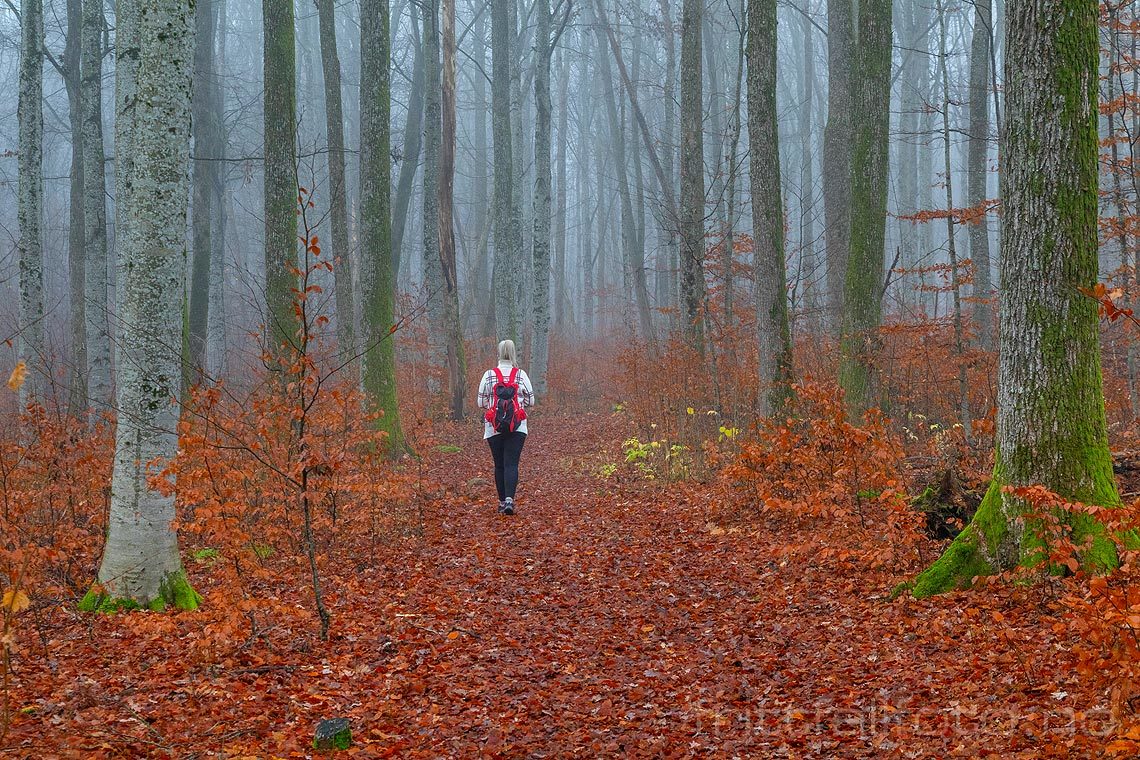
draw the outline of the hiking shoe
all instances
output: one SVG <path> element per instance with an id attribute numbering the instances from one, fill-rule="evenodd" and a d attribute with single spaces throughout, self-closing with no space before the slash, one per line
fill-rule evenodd
<path id="1" fill-rule="evenodd" d="M 507 515 L 515 515 L 515 504 L 513 498 L 507 498 L 501 510 L 502 514 Z"/>
<path id="2" fill-rule="evenodd" d="M 505 504 L 506 504 L 504 500 L 499 500 L 498 505 L 498 513 L 502 514 L 503 513 L 505 508 Z"/>

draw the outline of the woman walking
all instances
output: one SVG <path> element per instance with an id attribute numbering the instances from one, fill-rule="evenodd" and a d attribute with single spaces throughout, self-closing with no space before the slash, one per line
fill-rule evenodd
<path id="1" fill-rule="evenodd" d="M 512 340 L 502 340 L 498 346 L 498 364 L 484 373 L 480 386 L 477 404 L 487 411 L 484 417 L 484 439 L 488 441 L 494 461 L 495 482 L 499 501 L 498 512 L 505 515 L 514 515 L 519 461 L 528 430 L 525 408 L 534 405 L 533 391 L 528 375 L 518 368 L 515 345 Z"/>

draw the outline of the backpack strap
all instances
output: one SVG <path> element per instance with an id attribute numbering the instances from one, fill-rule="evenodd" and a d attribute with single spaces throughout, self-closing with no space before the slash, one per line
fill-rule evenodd
<path id="1" fill-rule="evenodd" d="M 513 367 L 509 376 L 508 384 L 517 385 L 517 376 L 520 370 L 516 367 Z M 495 371 L 498 371 L 497 367 Z"/>
<path id="2" fill-rule="evenodd" d="M 498 367 L 493 368 L 493 370 L 497 379 L 497 384 L 507 384 L 501 371 Z M 512 372 L 512 379 L 513 377 L 513 370 Z"/>

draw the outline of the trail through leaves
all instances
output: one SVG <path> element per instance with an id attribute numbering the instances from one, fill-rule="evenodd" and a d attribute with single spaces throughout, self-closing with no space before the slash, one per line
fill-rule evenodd
<path id="1" fill-rule="evenodd" d="M 330 642 L 318 642 L 303 579 L 282 580 L 281 603 L 296 605 L 296 615 L 207 658 L 193 654 L 195 641 L 211 635 L 209 563 L 187 565 L 206 606 L 196 613 L 81 617 L 69 603 L 44 611 L 37 637 L 25 636 L 13 664 L 13 724 L 2 751 L 17 757 L 310 757 L 313 728 L 321 718 L 350 717 L 357 756 L 460 757 L 1023 757 L 1092 755 L 1110 717 L 1098 696 L 1077 682 L 1063 626 L 1050 628 L 1048 605 L 1029 592 L 994 588 L 922 602 L 888 599 L 891 576 L 859 567 L 843 552 L 816 554 L 785 520 L 712 523 L 714 490 L 697 484 L 671 485 L 597 474 L 598 465 L 619 458 L 624 429 L 610 417 L 537 417 L 523 454 L 518 516 L 497 516 L 492 487 L 471 480 L 490 477 L 490 455 L 467 427 L 446 431 L 462 449 L 424 452 L 424 535 L 336 546 L 324 562 L 333 622 Z M 809 528 L 827 532 L 826 519 Z"/>

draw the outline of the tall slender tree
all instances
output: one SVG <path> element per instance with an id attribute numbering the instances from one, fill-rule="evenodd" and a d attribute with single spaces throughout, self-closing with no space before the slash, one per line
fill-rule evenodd
<path id="1" fill-rule="evenodd" d="M 84 206 L 86 201 L 83 171 L 83 127 L 82 54 L 84 11 L 82 0 L 67 0 L 66 40 L 60 64 L 60 69 L 68 98 L 71 148 L 71 172 L 69 193 L 68 248 L 67 255 L 69 278 L 71 358 L 68 409 L 75 415 L 83 414 L 88 407 L 86 333 L 87 327 L 85 293 L 85 231 Z"/>
<path id="2" fill-rule="evenodd" d="M 973 208 L 987 200 L 989 142 L 990 72 L 992 37 L 991 0 L 973 0 L 975 14 L 971 44 L 970 71 L 967 204 Z M 974 269 L 974 289 L 973 320 L 979 346 L 986 350 L 993 349 L 994 313 L 992 303 L 991 262 L 988 226 L 984 215 L 981 222 L 969 226 L 970 254 Z"/>
<path id="3" fill-rule="evenodd" d="M 395 291 L 392 249 L 390 125 L 391 100 L 390 77 L 389 0 L 361 0 L 360 151 L 360 205 L 361 289 L 364 295 L 362 322 L 363 355 L 362 370 L 365 395 L 374 410 L 381 413 L 376 425 L 387 434 L 388 452 L 394 456 L 400 455 L 406 448 L 397 406 L 396 360 L 393 333 L 395 329 Z"/>
<path id="4" fill-rule="evenodd" d="M 328 155 L 330 242 L 327 253 L 334 266 L 338 342 L 342 353 L 355 354 L 355 311 L 353 293 L 352 261 L 348 229 L 345 143 L 341 67 L 336 31 L 335 7 L 333 0 L 317 0 L 317 5 L 324 88 L 326 136 L 328 147 Z"/>
<path id="5" fill-rule="evenodd" d="M 510 81 L 511 35 L 509 27 L 509 0 L 491 0 L 492 94 L 492 127 L 494 159 L 494 248 L 493 284 L 497 330 L 500 338 L 518 340 L 520 332 L 520 317 L 516 295 L 512 286 L 519 275 L 513 257 L 512 208 L 514 163 L 512 159 L 512 128 L 510 114 Z"/>
<path id="6" fill-rule="evenodd" d="M 206 347 L 211 295 L 209 284 L 212 259 L 221 254 L 214 235 L 221 206 L 219 167 L 221 132 L 220 86 L 214 60 L 216 32 L 220 19 L 216 0 L 195 0 L 194 89 L 192 107 L 192 124 L 194 151 L 192 186 L 192 256 L 187 327 L 187 349 L 184 370 L 184 386 L 201 381 L 208 369 L 206 365 Z"/>
<path id="7" fill-rule="evenodd" d="M 853 100 L 852 69 L 855 65 L 854 54 L 854 14 L 851 0 L 827 0 L 828 35 L 828 100 L 827 119 L 824 131 L 823 168 L 826 264 L 827 268 L 828 321 L 833 334 L 838 334 L 842 326 L 842 314 L 851 222 L 851 151 Z"/>
<path id="8" fill-rule="evenodd" d="M 423 3 L 424 19 L 423 49 L 425 68 L 424 90 L 425 96 L 423 142 L 422 193 L 422 236 L 421 259 L 428 318 L 427 342 L 431 372 L 427 373 L 428 389 L 434 393 L 439 391 L 438 378 L 433 371 L 445 361 L 446 341 L 444 321 L 444 290 L 440 251 L 441 235 L 439 204 L 441 130 L 442 126 L 439 0 L 427 0 Z"/>
<path id="9" fill-rule="evenodd" d="M 1097 305 L 1079 291 L 1097 280 L 1097 169 L 1098 3 L 1094 0 L 1010 0 L 1007 7 L 1005 95 L 1006 120 L 1003 126 L 1001 191 L 1005 219 L 1001 230 L 998 405 L 994 472 L 991 484 L 972 521 L 929 569 L 916 578 L 913 594 L 926 596 L 969 584 L 974 577 L 1046 560 L 1032 520 L 1024 518 L 1028 505 L 1005 487 L 1043 485 L 1066 499 L 1104 506 L 1120 504 L 1108 445 L 1099 351 Z M 1088 515 L 1069 515 L 1078 545 L 1092 539 L 1082 556 L 1083 566 L 1095 570 L 1111 567 L 1117 562 L 1112 542 Z"/>
<path id="10" fill-rule="evenodd" d="M 776 108 L 777 58 L 777 0 L 748 0 L 747 87 L 751 188 L 754 228 L 754 271 L 758 358 L 758 405 L 761 416 L 771 416 L 782 409 L 791 392 L 792 348 L 788 319 L 785 266 L 784 213 L 780 175 L 779 133 Z"/>
<path id="11" fill-rule="evenodd" d="M 106 220 L 106 179 L 102 105 L 102 65 L 105 21 L 103 0 L 83 0 L 82 47 L 82 118 L 84 235 L 85 349 L 88 399 L 91 406 L 97 410 L 107 410 L 112 398 L 110 316 L 108 304 L 108 254 Z"/>
<path id="12" fill-rule="evenodd" d="M 446 347 L 451 419 L 460 421 L 464 415 L 466 388 L 465 382 L 466 368 L 460 307 L 454 219 L 454 189 L 456 134 L 456 84 L 457 64 L 456 15 L 455 0 L 442 0 L 442 71 L 441 126 L 442 138 L 439 157 L 439 255 L 445 291 L 442 295 L 447 343 Z"/>
<path id="13" fill-rule="evenodd" d="M 550 316 L 550 259 L 552 196 L 551 142 L 552 138 L 550 76 L 552 49 L 552 20 L 550 0 L 535 0 L 536 26 L 534 72 L 534 90 L 536 110 L 535 129 L 535 180 L 533 198 L 532 266 L 534 275 L 534 332 L 530 374 L 535 392 L 545 394 Z"/>
<path id="14" fill-rule="evenodd" d="M 186 208 L 188 203 L 192 57 L 194 21 L 192 0 L 148 0 L 145 14 L 138 7 L 130 10 L 139 20 L 136 125 L 130 146 L 116 145 L 118 156 L 126 149 L 135 151 L 130 191 L 119 201 L 133 231 L 120 249 L 124 265 L 119 373 L 116 390 L 117 426 L 107 537 L 96 584 L 79 605 L 86 610 L 141 606 L 159 610 L 167 605 L 193 610 L 200 598 L 187 582 L 178 551 L 173 495 L 152 486 L 151 463 L 171 458 L 177 453 L 176 404 L 181 376 L 180 357 L 181 310 L 185 265 Z M 121 8 L 138 0 L 119 0 Z"/>
<path id="15" fill-rule="evenodd" d="M 845 392 L 849 414 L 856 418 L 879 401 L 880 385 L 876 360 L 883 291 L 887 191 L 892 37 L 892 0 L 868 0 L 860 4 L 852 65 L 852 124 L 850 174 L 851 193 L 849 243 L 842 311 L 840 382 Z"/>
<path id="16" fill-rule="evenodd" d="M 267 348 L 272 356 L 288 356 L 288 348 L 295 340 L 294 293 L 298 260 L 297 216 L 298 192 L 296 157 L 296 75 L 294 9 L 293 0 L 264 0 L 262 5 L 263 21 L 263 60 L 264 94 L 263 122 L 264 138 L 263 162 L 264 166 L 264 230 L 266 321 Z"/>
<path id="17" fill-rule="evenodd" d="M 684 0 L 682 22 L 680 120 L 681 124 L 680 191 L 679 217 L 681 242 L 681 299 L 685 333 L 690 344 L 700 352 L 704 351 L 704 310 L 705 288 L 703 265 L 705 250 L 705 212 L 703 146 L 702 70 L 701 49 L 703 2 L 699 0 Z"/>
<path id="18" fill-rule="evenodd" d="M 17 102 L 18 136 L 18 180 L 17 203 L 20 301 L 19 318 L 19 356 L 28 369 L 28 379 L 20 388 L 21 406 L 30 400 L 43 401 L 43 394 L 48 386 L 44 321 L 43 282 L 43 175 L 42 166 L 43 132 L 43 19 L 42 0 L 24 0 L 21 4 L 21 53 Z"/>

